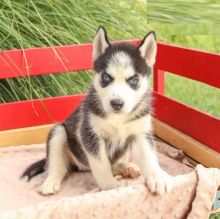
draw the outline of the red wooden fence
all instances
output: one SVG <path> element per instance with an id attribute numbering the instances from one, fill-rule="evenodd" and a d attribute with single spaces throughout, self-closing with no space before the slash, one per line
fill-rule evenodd
<path id="1" fill-rule="evenodd" d="M 156 100 L 155 103 L 155 117 L 164 122 L 190 136 L 220 153 L 220 119 L 186 105 L 166 96 L 164 92 L 165 86 L 164 77 L 165 71 L 204 83 L 215 87 L 220 88 L 220 55 L 174 46 L 163 44 L 159 44 L 158 49 L 157 61 L 154 70 L 154 95 Z"/>
<path id="2" fill-rule="evenodd" d="M 166 71 L 208 84 L 215 87 L 220 88 L 220 55 L 214 54 L 158 43 L 158 51 L 157 60 L 154 71 L 154 77 L 155 117 L 207 145 L 220 153 L 220 119 L 214 117 L 165 96 L 164 91 L 164 71 Z M 0 79 L 47 74 L 61 73 L 70 71 L 87 70 L 92 68 L 92 44 L 85 44 L 83 45 L 73 45 L 42 48 L 37 48 L 21 50 L 12 50 L 0 52 Z M 63 121 L 77 106 L 82 99 L 84 95 L 72 95 L 68 96 L 31 100 L 0 104 L 0 130 L 5 130 L 53 123 Z M 138 44 L 140 40 L 132 40 L 128 42 Z"/>

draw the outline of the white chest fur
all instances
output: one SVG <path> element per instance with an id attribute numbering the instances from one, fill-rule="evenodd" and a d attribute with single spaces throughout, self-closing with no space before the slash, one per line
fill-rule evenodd
<path id="1" fill-rule="evenodd" d="M 122 143 L 131 135 L 137 136 L 140 135 L 148 133 L 151 129 L 151 116 L 149 115 L 133 121 L 127 122 L 127 116 L 118 114 L 113 114 L 105 118 L 101 118 L 94 115 L 91 115 L 91 124 L 96 134 L 100 137 L 109 139 L 113 142 L 117 143 L 118 142 Z"/>

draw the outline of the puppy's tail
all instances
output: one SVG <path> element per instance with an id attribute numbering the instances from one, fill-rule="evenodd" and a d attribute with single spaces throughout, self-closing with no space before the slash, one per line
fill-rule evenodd
<path id="1" fill-rule="evenodd" d="M 46 161 L 46 159 L 41 159 L 43 160 L 40 160 L 30 165 L 23 173 L 21 177 L 21 180 L 26 182 L 30 181 L 31 178 L 45 171 Z"/>

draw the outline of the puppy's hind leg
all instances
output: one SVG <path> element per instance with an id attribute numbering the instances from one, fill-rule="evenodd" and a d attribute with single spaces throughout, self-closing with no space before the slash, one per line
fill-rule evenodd
<path id="1" fill-rule="evenodd" d="M 68 171 L 69 166 L 69 162 L 67 154 L 67 136 L 66 131 L 63 125 L 59 124 L 54 127 L 49 135 L 47 145 L 47 177 L 41 187 L 40 192 L 43 195 L 48 195 L 53 194 L 59 191 L 63 179 L 67 173 Z"/>
<path id="2" fill-rule="evenodd" d="M 139 176 L 140 176 L 140 171 L 139 167 L 135 164 L 131 162 L 128 162 L 124 161 L 122 162 L 118 162 L 112 166 L 112 171 L 114 176 L 121 175 L 126 178 L 135 178 Z"/>

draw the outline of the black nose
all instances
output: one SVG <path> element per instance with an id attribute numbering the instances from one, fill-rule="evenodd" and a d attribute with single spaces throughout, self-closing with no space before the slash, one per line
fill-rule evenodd
<path id="1" fill-rule="evenodd" d="M 118 99 L 113 99 L 115 100 L 111 100 L 111 102 L 110 102 L 113 109 L 118 111 L 123 107 L 124 103 L 122 100 Z"/>

